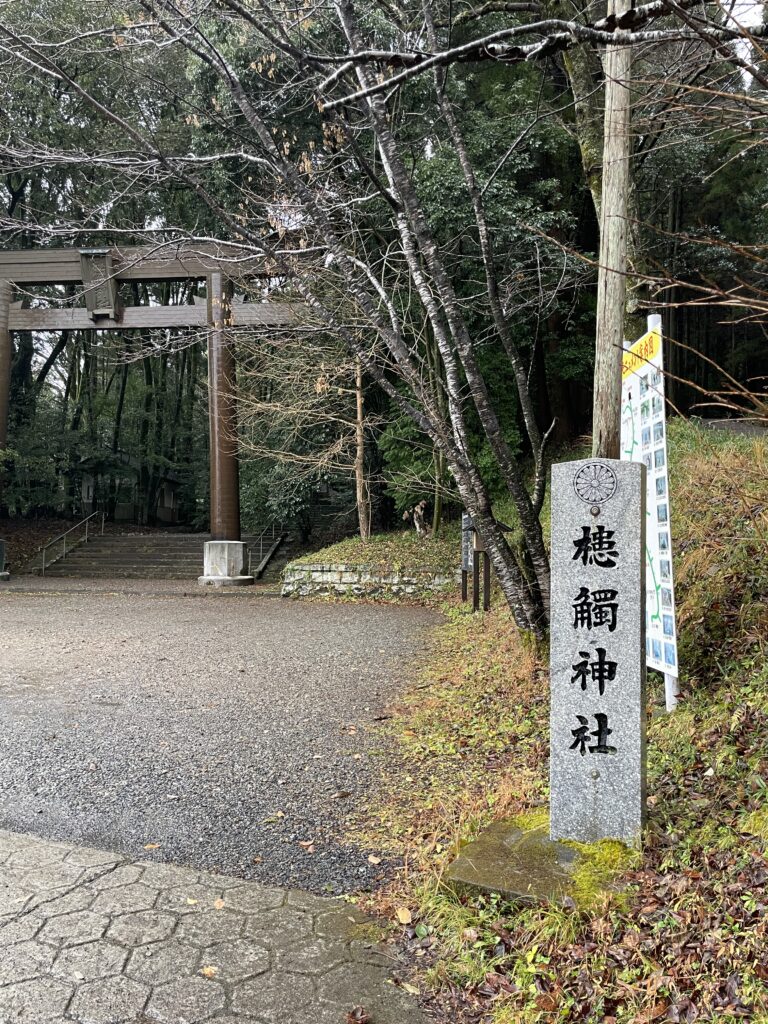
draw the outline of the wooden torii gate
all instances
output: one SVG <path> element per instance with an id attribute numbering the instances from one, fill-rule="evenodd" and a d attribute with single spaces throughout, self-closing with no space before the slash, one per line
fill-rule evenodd
<path id="1" fill-rule="evenodd" d="M 231 281 L 268 276 L 261 259 L 245 256 L 242 249 L 222 243 L 183 243 L 135 247 L 67 248 L 27 250 L 0 250 L 0 450 L 6 446 L 10 390 L 1 383 L 9 381 L 13 331 L 97 330 L 108 331 L 159 328 L 195 328 L 206 332 L 208 342 L 210 466 L 210 527 L 212 544 L 206 544 L 204 582 L 253 582 L 243 574 L 244 554 L 241 539 L 236 415 L 234 395 L 235 359 L 231 338 L 232 326 L 285 327 L 297 321 L 297 309 L 287 304 L 260 302 L 233 304 Z M 119 294 L 119 283 L 128 281 L 149 283 L 172 280 L 206 280 L 207 305 L 122 306 Z M 12 303 L 13 286 L 76 284 L 85 305 L 24 308 L 21 303 Z"/>

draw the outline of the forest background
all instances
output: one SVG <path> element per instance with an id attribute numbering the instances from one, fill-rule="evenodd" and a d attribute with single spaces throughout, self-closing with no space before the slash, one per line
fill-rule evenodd
<path id="1" fill-rule="evenodd" d="M 519 3 L 307 4 L 141 2 L 123 6 L 7 3 L 2 4 L 0 48 L 5 84 L 0 151 L 4 208 L 0 224 L 5 247 L 129 244 L 224 239 L 265 258 L 264 276 L 247 281 L 231 266 L 238 300 L 302 302 L 306 312 L 298 328 L 236 334 L 245 529 L 276 519 L 304 522 L 319 490 L 332 491 L 377 529 L 390 528 L 418 501 L 428 499 L 434 527 L 466 506 L 475 515 L 517 622 L 532 628 L 545 621 L 549 571 L 539 523 L 549 452 L 590 431 L 601 184 L 605 10 L 598 4 Z M 742 386 L 757 392 L 767 371 L 765 269 L 768 198 L 764 5 L 669 3 L 638 7 L 633 20 L 632 181 L 627 228 L 630 266 L 626 337 L 642 334 L 647 312 L 662 312 L 670 410 L 685 414 Z M 164 480 L 177 486 L 179 521 L 194 529 L 207 528 L 208 455 L 205 339 L 194 332 L 17 332 L 10 367 L 10 409 L 0 513 L 21 516 L 85 514 L 98 505 L 111 515 L 130 490 L 139 522 L 152 524 Z M 206 302 L 202 282 L 123 286 L 125 305 Z M 75 291 L 41 286 L 14 295 L 23 305 L 81 303 Z M 523 526 L 517 549 L 500 534 L 498 519 L 513 517 Z M 84 508 L 83 476 L 95 481 Z"/>

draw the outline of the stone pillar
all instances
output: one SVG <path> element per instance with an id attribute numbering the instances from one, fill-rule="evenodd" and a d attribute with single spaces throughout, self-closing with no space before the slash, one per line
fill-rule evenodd
<path id="1" fill-rule="evenodd" d="M 230 303 L 231 290 L 221 273 L 212 273 L 208 279 L 209 328 L 208 337 L 210 464 L 210 523 L 211 541 L 205 544 L 204 573 L 198 580 L 203 585 L 240 585 L 253 583 L 253 577 L 247 575 L 247 546 L 241 542 L 239 490 L 239 471 L 237 449 L 237 421 L 235 395 L 235 358 L 230 336 L 227 328 L 231 321 Z"/>
<path id="2" fill-rule="evenodd" d="M 645 819 L 646 748 L 644 559 L 645 555 L 645 465 L 602 459 L 553 464 L 551 495 L 552 565 L 551 664 L 551 838 L 593 842 L 607 838 L 618 839 L 633 847 L 639 844 Z"/>
<path id="3" fill-rule="evenodd" d="M 247 575 L 247 545 L 238 541 L 213 540 L 205 543 L 204 556 L 204 575 L 198 578 L 201 585 L 216 586 L 234 586 L 251 585 L 255 582 L 253 576 Z"/>

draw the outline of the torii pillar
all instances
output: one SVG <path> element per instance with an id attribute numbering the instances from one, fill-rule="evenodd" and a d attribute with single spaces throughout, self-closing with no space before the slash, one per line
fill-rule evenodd
<path id="1" fill-rule="evenodd" d="M 11 334 L 9 330 L 9 314 L 12 289 L 12 283 L 7 280 L 0 280 L 0 452 L 7 446 L 7 440 L 10 394 L 10 378 L 12 354 Z M 7 582 L 10 577 L 5 570 L 5 544 L 0 538 L 0 582 Z M 0 510 L 4 503 L 4 465 L 0 460 Z"/>
<path id="2" fill-rule="evenodd" d="M 209 329 L 208 337 L 209 442 L 210 446 L 210 526 L 211 540 L 204 545 L 204 575 L 198 578 L 201 585 L 226 586 L 250 585 L 254 583 L 253 577 L 247 574 L 247 547 L 241 540 L 236 399 L 235 401 L 236 365 L 231 333 L 228 329 L 231 322 L 231 286 L 221 273 L 211 273 L 207 280 Z"/>

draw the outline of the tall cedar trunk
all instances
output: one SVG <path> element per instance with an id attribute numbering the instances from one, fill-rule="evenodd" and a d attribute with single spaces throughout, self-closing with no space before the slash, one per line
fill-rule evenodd
<path id="1" fill-rule="evenodd" d="M 186 367 L 186 378 L 183 383 L 184 389 L 182 404 L 182 425 L 180 461 L 185 486 L 182 491 L 182 506 L 178 513 L 186 520 L 191 520 L 196 513 L 197 479 L 195 472 L 195 464 L 192 458 L 194 433 L 195 390 L 199 365 L 200 347 L 196 344 L 190 349 Z"/>
<path id="2" fill-rule="evenodd" d="M 605 50 L 605 107 L 600 250 L 599 264 L 593 410 L 593 455 L 617 460 L 620 456 L 621 374 L 626 296 L 628 205 L 631 144 L 629 83 L 631 71 L 631 47 L 610 45 Z M 608 13 L 620 15 L 629 8 L 628 0 L 610 0 Z"/>
<path id="3" fill-rule="evenodd" d="M 176 389 L 174 407 L 174 412 L 170 427 L 170 434 L 168 448 L 168 457 L 174 464 L 176 460 L 179 422 L 181 418 L 184 393 L 184 386 L 188 356 L 188 349 L 182 349 L 180 356 L 180 365 L 177 357 L 175 368 L 176 372 Z"/>
<path id="4" fill-rule="evenodd" d="M 32 333 L 28 331 L 18 331 L 16 335 L 11 367 L 11 383 L 10 392 L 13 404 L 9 412 L 9 429 L 11 433 L 29 425 L 34 414 L 34 395 L 32 367 L 34 356 L 34 347 Z M 28 304 L 29 300 L 25 296 L 24 303 Z"/>
<path id="5" fill-rule="evenodd" d="M 367 541 L 370 536 L 370 498 L 365 471 L 365 432 L 364 409 L 363 375 L 361 362 L 357 358 L 356 363 L 355 391 L 356 399 L 356 446 L 354 467 L 356 487 L 356 501 L 360 536 L 363 541 Z"/>
<path id="6" fill-rule="evenodd" d="M 88 347 L 89 355 L 87 372 L 84 372 L 85 404 L 87 435 L 92 445 L 96 446 L 97 430 L 95 407 L 95 397 L 98 384 L 98 355 L 99 351 L 96 344 L 96 333 L 88 331 Z"/>
<path id="7" fill-rule="evenodd" d="M 153 373 L 150 356 L 146 356 L 142 361 L 144 381 L 144 391 L 139 446 L 139 450 L 142 456 L 139 474 L 139 488 L 138 501 L 140 522 L 144 524 L 148 522 L 148 516 L 150 472 L 148 449 L 148 443 L 150 431 L 150 419 L 152 410 L 153 384 Z"/>
<path id="8" fill-rule="evenodd" d="M 163 437 L 165 418 L 165 395 L 167 375 L 168 357 L 167 352 L 160 355 L 159 377 L 153 395 L 154 403 L 154 426 L 152 450 L 151 471 L 148 493 L 147 518 L 154 523 L 157 519 L 157 506 L 162 475 Z"/>
<path id="9" fill-rule="evenodd" d="M 68 495 L 70 507 L 73 513 L 78 509 L 80 504 L 77 491 L 78 475 L 76 464 L 78 453 L 77 437 L 82 422 L 84 394 L 83 389 L 83 380 L 87 376 L 89 361 L 89 353 L 87 339 L 87 332 L 77 332 L 75 350 L 73 354 L 71 385 L 71 396 L 73 403 L 72 417 L 69 426 L 70 444 L 68 450 Z"/>
<path id="10" fill-rule="evenodd" d="M 118 471 L 116 467 L 116 457 L 119 450 L 119 446 L 123 412 L 130 365 L 126 359 L 121 369 L 119 389 L 115 412 L 115 419 L 112 438 L 113 467 L 111 472 L 107 513 L 110 520 L 114 520 L 116 510 L 118 482 Z"/>

